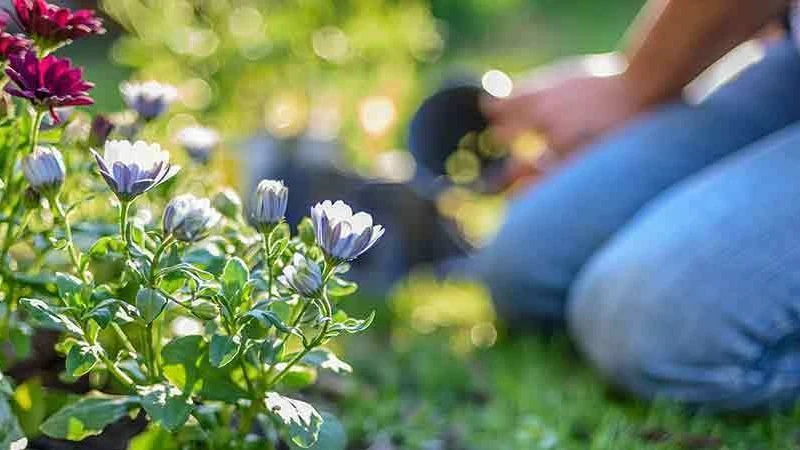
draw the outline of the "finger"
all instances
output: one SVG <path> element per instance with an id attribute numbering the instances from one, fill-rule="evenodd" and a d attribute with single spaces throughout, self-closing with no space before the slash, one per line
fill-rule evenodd
<path id="1" fill-rule="evenodd" d="M 529 108 L 535 108 L 539 96 L 535 94 L 525 94 L 501 99 L 495 97 L 485 96 L 481 102 L 482 111 L 492 120 L 501 120 L 506 117 L 517 117 Z"/>
<path id="2" fill-rule="evenodd" d="M 479 102 L 479 106 L 483 114 L 487 116 L 490 120 L 494 119 L 503 115 L 503 111 L 505 107 L 503 100 L 493 96 L 487 94 L 480 96 Z"/>
<path id="3" fill-rule="evenodd" d="M 519 136 L 525 129 L 515 122 L 505 122 L 492 126 L 489 130 L 492 140 L 506 147 L 510 147 L 513 143 L 517 136 Z"/>

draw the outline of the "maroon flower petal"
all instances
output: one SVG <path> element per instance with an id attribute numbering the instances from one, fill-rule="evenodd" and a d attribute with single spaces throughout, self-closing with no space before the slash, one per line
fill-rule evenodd
<path id="1" fill-rule="evenodd" d="M 72 66 L 70 59 L 62 59 L 51 55 L 39 60 L 33 51 L 29 51 L 24 54 L 15 54 L 10 56 L 6 72 L 16 86 L 7 86 L 6 91 L 12 95 L 28 99 L 36 105 L 51 108 L 66 106 L 77 106 L 90 105 L 94 103 L 88 92 L 94 85 L 82 79 L 82 70 Z"/>

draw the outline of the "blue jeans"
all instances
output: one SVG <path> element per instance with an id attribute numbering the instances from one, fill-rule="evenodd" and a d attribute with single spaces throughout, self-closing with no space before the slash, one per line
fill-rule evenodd
<path id="1" fill-rule="evenodd" d="M 532 328 L 546 324 L 565 325 L 584 354 L 610 381 L 631 392 L 647 398 L 663 397 L 716 410 L 748 410 L 792 405 L 800 394 L 800 121 L 800 54 L 788 41 L 771 47 L 766 58 L 720 89 L 700 105 L 668 104 L 592 145 L 565 168 L 529 189 L 510 206 L 506 223 L 492 243 L 472 258 L 469 265 L 488 283 L 500 315 L 513 325 Z"/>

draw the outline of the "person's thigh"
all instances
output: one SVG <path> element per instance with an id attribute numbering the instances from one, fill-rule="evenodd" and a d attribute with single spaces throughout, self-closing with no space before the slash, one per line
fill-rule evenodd
<path id="1" fill-rule="evenodd" d="M 651 113 L 588 148 L 567 167 L 531 188 L 511 205 L 504 225 L 493 242 L 468 261 L 466 270 L 486 282 L 501 316 L 512 325 L 530 326 L 532 322 L 562 322 L 567 289 L 589 257 L 645 204 L 667 188 L 731 153 L 800 118 L 800 103 L 795 99 L 800 80 L 800 58 L 792 44 L 776 45 L 764 60 L 747 70 L 700 105 L 671 104 Z"/>
<path id="2" fill-rule="evenodd" d="M 676 186 L 644 209 L 588 263 L 571 292 L 568 310 L 569 329 L 581 349 L 608 377 L 630 391 L 648 397 L 663 397 L 718 409 L 748 409 L 792 404 L 800 393 L 800 123 L 776 134 Z"/>

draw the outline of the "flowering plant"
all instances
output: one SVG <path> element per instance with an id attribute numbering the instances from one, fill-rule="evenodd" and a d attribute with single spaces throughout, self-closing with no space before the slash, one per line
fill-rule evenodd
<path id="1" fill-rule="evenodd" d="M 234 190 L 210 185 L 204 179 L 186 182 L 192 171 L 181 172 L 172 155 L 158 144 L 132 139 L 165 112 L 175 97 L 174 89 L 157 83 L 123 84 L 120 92 L 138 118 L 136 126 L 125 128 L 99 115 L 81 126 L 72 126 L 82 119 L 61 113 L 60 107 L 92 104 L 91 85 L 68 60 L 45 54 L 75 38 L 102 31 L 102 24 L 90 11 L 71 12 L 39 0 L 14 0 L 18 18 L 30 36 L 30 46 L 9 56 L 5 94 L 24 104 L 21 115 L 10 112 L 0 122 L 0 295 L 0 340 L 12 343 L 13 351 L 0 354 L 0 369 L 10 370 L 31 354 L 30 339 L 37 329 L 53 330 L 59 335 L 55 348 L 64 358 L 60 381 L 68 384 L 87 379 L 94 391 L 69 401 L 31 428 L 21 426 L 8 407 L 17 381 L 0 373 L 0 448 L 22 449 L 37 430 L 54 439 L 80 440 L 101 433 L 106 426 L 130 416 L 149 419 L 141 443 L 159 433 L 168 433 L 174 449 L 271 449 L 285 444 L 308 448 L 323 438 L 327 449 L 345 445 L 324 430 L 337 428 L 335 417 L 288 393 L 314 382 L 317 371 L 350 372 L 350 366 L 335 355 L 329 344 L 340 335 L 362 333 L 373 318 L 351 318 L 339 307 L 340 299 L 355 292 L 357 286 L 343 278 L 350 262 L 372 247 L 384 232 L 366 212 L 355 213 L 343 201 L 316 204 L 293 232 L 284 219 L 290 191 L 280 180 L 263 180 L 249 198 L 247 214 Z M 214 130 L 185 131 L 182 141 L 189 158 L 205 164 L 221 138 Z M 161 210 L 162 220 L 152 220 L 152 212 Z M 53 116 L 49 126 L 42 123 L 47 115 Z"/>

